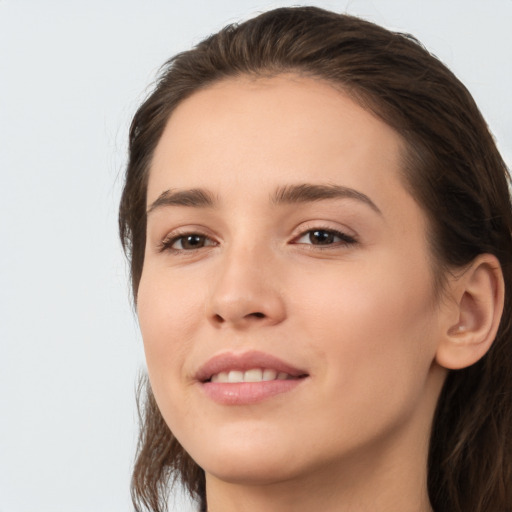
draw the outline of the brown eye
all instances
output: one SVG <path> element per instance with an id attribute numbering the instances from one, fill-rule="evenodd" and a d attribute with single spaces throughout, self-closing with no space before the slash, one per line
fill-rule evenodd
<path id="1" fill-rule="evenodd" d="M 309 240 L 312 244 L 319 245 L 326 245 L 331 244 L 335 242 L 335 234 L 332 232 L 324 230 L 309 231 Z"/>
<path id="2" fill-rule="evenodd" d="M 173 235 L 171 234 L 159 244 L 159 248 L 160 252 L 168 251 L 172 253 L 189 252 L 207 247 L 211 247 L 217 245 L 217 242 L 208 236 L 198 233 L 184 233 L 186 234 Z"/>
<path id="3" fill-rule="evenodd" d="M 201 248 L 207 245 L 207 239 L 204 235 L 194 234 L 189 234 L 176 238 L 171 245 L 171 248 L 179 250 L 191 250 Z"/>
<path id="4" fill-rule="evenodd" d="M 339 246 L 348 245 L 356 243 L 356 240 L 352 237 L 336 230 L 322 229 L 313 229 L 305 232 L 294 242 L 297 244 L 303 244 L 317 246 Z"/>

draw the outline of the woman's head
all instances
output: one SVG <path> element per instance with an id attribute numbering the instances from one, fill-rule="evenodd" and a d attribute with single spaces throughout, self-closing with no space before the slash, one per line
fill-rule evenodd
<path id="1" fill-rule="evenodd" d="M 394 34 L 364 21 L 311 8 L 273 10 L 239 26 L 229 27 L 169 62 L 155 90 L 135 116 L 130 135 L 130 159 L 120 213 L 121 236 L 131 256 L 133 291 L 137 298 L 146 255 L 146 274 L 157 276 L 155 241 L 147 227 L 155 233 L 168 228 L 158 226 L 158 205 L 173 203 L 170 189 L 209 188 L 215 197 L 200 195 L 181 197 L 180 202 L 233 204 L 229 214 L 214 213 L 206 238 L 191 238 L 187 243 L 213 245 L 225 236 L 226 219 L 236 217 L 240 232 L 244 214 L 249 219 L 246 227 L 261 235 L 264 227 L 277 236 L 275 217 L 284 231 L 289 221 L 304 230 L 286 238 L 295 251 L 305 236 L 328 237 L 341 230 L 344 237 L 335 239 L 345 270 L 324 255 L 305 273 L 304 280 L 324 282 L 315 272 L 342 273 L 352 264 L 362 291 L 339 282 L 339 298 L 351 306 L 340 310 L 340 344 L 345 330 L 350 352 L 350 322 L 370 340 L 370 331 L 386 340 L 373 355 L 376 364 L 392 369 L 397 357 L 403 358 L 405 372 L 431 372 L 425 361 L 436 359 L 447 368 L 466 368 L 449 374 L 440 400 L 430 446 L 429 492 L 435 510 L 464 510 L 485 499 L 482 489 L 487 487 L 500 503 L 505 503 L 509 454 L 511 349 L 509 298 L 505 302 L 505 315 L 495 342 L 487 355 L 492 328 L 480 353 L 476 349 L 465 359 L 449 350 L 438 352 L 431 336 L 420 334 L 439 327 L 439 304 L 449 304 L 459 283 L 491 282 L 499 263 L 509 286 L 512 224 L 505 166 L 469 93 L 448 70 L 408 36 Z M 204 474 L 172 437 L 150 396 L 147 421 L 134 481 L 136 492 L 153 503 L 169 468 L 178 470 L 192 492 L 204 493 Z M 280 190 L 286 196 L 336 195 L 333 186 L 345 188 L 342 204 L 351 204 L 337 225 L 326 209 L 320 217 L 324 224 L 311 223 L 306 206 L 285 210 L 264 210 L 257 225 L 250 209 L 262 209 L 258 194 L 276 192 L 280 185 L 319 183 L 326 189 Z M 260 325 L 281 323 L 290 306 L 283 298 L 290 290 L 290 281 L 268 286 L 278 263 L 268 252 L 248 251 L 228 266 L 236 273 L 237 262 L 256 257 L 252 264 L 261 281 L 262 305 L 247 313 Z M 161 327 L 151 314 L 160 307 L 149 300 L 172 296 L 181 300 L 168 314 L 170 321 L 182 326 L 188 319 L 187 301 L 220 285 L 219 276 L 205 272 L 205 289 L 192 294 L 164 289 L 170 282 L 154 278 L 141 291 L 141 327 L 148 332 Z M 384 255 L 373 261 L 355 256 L 349 239 L 372 246 L 370 232 L 385 233 L 374 226 L 379 222 L 380 203 L 403 220 L 389 224 L 419 228 L 420 232 L 385 231 L 395 251 L 387 268 Z M 315 289 L 310 307 L 304 308 L 304 330 L 324 314 L 333 319 L 335 290 Z M 210 327 L 218 328 L 235 310 L 240 298 L 228 302 L 211 301 Z M 194 279 L 205 270 L 191 260 L 173 276 L 182 291 L 187 285 L 185 274 L 195 263 Z M 419 352 L 404 353 L 405 339 L 428 338 Z M 399 322 L 385 324 L 378 314 L 388 311 L 412 323 L 411 329 Z M 416 396 L 411 388 L 396 400 L 402 400 L 394 422 Z M 457 321 L 451 336 L 462 342 L 469 322 Z M 445 375 L 439 372 L 428 395 L 437 397 Z M 310 354 L 306 348 L 290 361 L 300 367 Z M 184 248 L 175 231 L 172 244 L 163 236 L 167 248 Z M 371 322 L 373 303 L 375 325 L 357 324 L 358 313 Z M 157 399 L 162 407 L 166 384 L 158 384 Z M 311 170 L 318 155 L 325 157 L 316 175 Z M 149 353 L 150 376 L 158 382 L 157 371 Z M 186 164 L 195 148 L 198 152 L 195 167 Z M 357 240 L 357 232 L 342 232 L 352 224 L 364 234 Z M 375 280 L 377 263 L 383 265 L 380 285 Z M 229 162 L 236 160 L 239 174 L 228 172 Z M 284 266 L 278 276 L 292 276 L 289 264 Z M 242 272 L 224 282 L 249 278 Z M 204 147 L 214 160 L 210 171 Z M 497 453 L 497 460 L 490 461 L 485 452 Z M 317 144 L 311 161 L 310 144 Z M 229 132 L 236 121 L 241 130 Z M 484 465 L 488 479 L 478 473 Z M 325 292 L 323 308 L 317 299 Z M 167 259 L 163 266 L 178 268 Z M 296 220 L 299 209 L 307 217 Z M 203 219 L 194 222 L 204 230 Z M 300 286 L 292 295 L 300 297 Z"/>

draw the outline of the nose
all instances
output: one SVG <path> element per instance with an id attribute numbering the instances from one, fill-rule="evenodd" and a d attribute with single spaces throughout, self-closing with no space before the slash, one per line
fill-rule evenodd
<path id="1" fill-rule="evenodd" d="M 240 330 L 258 326 L 268 326 L 278 324 L 286 318 L 286 310 L 279 279 L 280 271 L 279 266 L 269 254 L 264 255 L 259 249 L 246 247 L 238 250 L 227 251 L 226 255 L 220 258 L 219 264 L 216 268 L 217 272 L 212 281 L 207 309 L 207 315 L 211 323 L 217 328 L 230 326 Z"/>

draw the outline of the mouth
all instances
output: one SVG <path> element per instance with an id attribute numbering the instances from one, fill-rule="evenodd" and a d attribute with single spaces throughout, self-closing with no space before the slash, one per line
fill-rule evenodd
<path id="1" fill-rule="evenodd" d="M 263 401 L 276 395 L 290 391 L 308 378 L 309 374 L 305 371 L 268 354 L 252 351 L 240 354 L 226 353 L 215 356 L 199 369 L 196 378 L 206 395 L 214 401 L 224 405 L 247 405 Z"/>
<path id="2" fill-rule="evenodd" d="M 263 369 L 259 368 L 254 368 L 246 371 L 234 370 L 220 372 L 211 376 L 208 382 L 234 383 L 249 382 L 265 382 L 277 380 L 290 380 L 304 377 L 306 375 L 295 377 L 285 372 L 279 372 L 275 369 L 267 368 Z"/>
<path id="3" fill-rule="evenodd" d="M 223 353 L 215 356 L 206 362 L 198 371 L 195 376 L 196 380 L 203 383 L 210 382 L 232 383 L 253 382 L 264 382 L 278 380 L 290 380 L 304 377 L 308 375 L 306 371 L 269 354 L 257 351 L 250 351 L 242 353 Z"/>

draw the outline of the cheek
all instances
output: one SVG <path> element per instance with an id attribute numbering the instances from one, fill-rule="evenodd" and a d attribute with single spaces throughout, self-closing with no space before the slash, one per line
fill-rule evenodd
<path id="1" fill-rule="evenodd" d="M 374 265 L 365 267 L 354 264 L 351 268 L 340 268 L 339 272 L 330 272 L 323 276 L 319 273 L 294 291 L 295 306 L 302 331 L 306 340 L 314 340 L 314 348 L 318 356 L 314 360 L 326 362 L 316 370 L 326 384 L 325 389 L 345 389 L 344 397 L 353 396 L 377 405 L 381 397 L 392 395 L 391 400 L 409 400 L 415 394 L 420 393 L 435 354 L 434 322 L 436 317 L 432 308 L 432 291 L 428 271 L 416 272 L 415 266 L 399 265 L 395 258 L 387 260 L 383 257 Z M 387 398 L 383 403 L 390 404 Z"/>
<path id="2" fill-rule="evenodd" d="M 193 343 L 193 335 L 200 320 L 198 313 L 204 310 L 204 301 L 202 297 L 202 291 L 189 281 L 181 282 L 178 276 L 171 280 L 166 277 L 166 272 L 157 270 L 145 269 L 140 284 L 137 299 L 137 312 L 143 340 L 148 370 L 153 387 L 156 387 L 161 380 L 178 379 L 183 369 L 184 360 Z"/>

